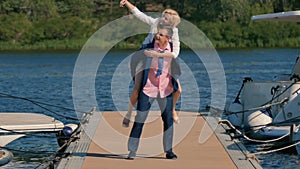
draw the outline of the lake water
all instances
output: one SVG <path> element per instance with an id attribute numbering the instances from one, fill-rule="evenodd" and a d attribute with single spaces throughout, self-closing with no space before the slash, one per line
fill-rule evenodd
<path id="1" fill-rule="evenodd" d="M 5 93 L 64 107 L 74 108 L 72 90 L 73 88 L 72 83 L 73 73 L 78 53 L 59 53 L 44 52 L 40 53 L 0 53 L 0 93 Z M 289 74 L 300 50 L 296 49 L 245 49 L 243 50 L 219 50 L 218 53 L 225 72 L 226 82 L 226 98 L 227 102 L 232 101 L 235 97 L 241 85 L 244 77 L 252 77 L 253 81 L 271 80 L 278 74 Z M 94 80 L 88 83 L 94 83 L 97 105 L 97 109 L 101 111 L 120 110 L 126 110 L 128 100 L 127 99 L 132 86 L 130 80 L 127 57 L 133 51 L 112 51 L 105 56 L 97 70 Z M 182 51 L 180 56 L 181 62 L 187 69 L 188 75 L 180 78 L 183 89 L 183 95 L 178 108 L 195 111 L 204 109 L 207 105 L 218 104 L 218 101 L 211 103 L 212 95 L 211 78 L 219 79 L 217 76 L 210 77 L 205 64 L 191 51 Z M 33 168 L 37 166 L 58 148 L 54 135 L 48 134 L 45 136 L 53 136 L 53 138 L 49 138 L 34 136 L 28 136 L 20 139 L 6 146 L 20 151 L 12 151 L 14 155 L 14 160 L 3 168 Z M 0 112 L 36 112 L 46 114 L 54 117 L 65 123 L 70 123 L 74 121 L 59 116 L 21 99 L 15 99 L 0 97 Z M 297 155 L 293 155 L 282 153 L 273 153 L 257 156 L 261 161 L 261 165 L 265 168 L 297 168 L 300 161 Z M 57 108 L 49 107 L 54 112 L 61 115 L 76 117 L 75 112 L 63 110 Z M 265 146 L 263 145 L 251 145 L 246 145 L 250 152 L 254 152 Z M 82 101 L 83 106 L 86 111 L 91 107 L 88 102 Z M 82 94 L 89 94 L 90 91 L 82 90 Z M 194 100 L 199 100 L 196 96 L 200 96 L 200 101 L 195 103 Z M 196 94 L 193 85 L 197 86 Z"/>

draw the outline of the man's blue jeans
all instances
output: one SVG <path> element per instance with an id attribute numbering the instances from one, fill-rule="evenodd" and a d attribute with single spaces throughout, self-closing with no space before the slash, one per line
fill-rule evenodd
<path id="1" fill-rule="evenodd" d="M 163 138 L 163 143 L 164 151 L 167 152 L 172 152 L 173 136 L 173 121 L 172 116 L 173 98 L 172 94 L 171 94 L 165 98 L 150 98 L 150 97 L 146 95 L 141 91 L 138 98 L 137 109 L 137 114 L 135 118 L 135 121 L 132 128 L 128 142 L 128 150 L 134 152 L 136 152 L 138 148 L 140 138 L 144 124 L 145 121 L 147 117 L 152 104 L 155 99 L 157 100 L 162 113 L 161 115 L 163 122 L 164 131 Z"/>

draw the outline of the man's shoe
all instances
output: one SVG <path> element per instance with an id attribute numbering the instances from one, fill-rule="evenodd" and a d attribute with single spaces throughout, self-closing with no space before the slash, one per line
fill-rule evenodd
<path id="1" fill-rule="evenodd" d="M 166 158 L 169 159 L 177 159 L 177 155 L 172 152 L 168 152 L 166 155 Z"/>
<path id="2" fill-rule="evenodd" d="M 136 152 L 130 151 L 127 158 L 129 160 L 134 160 L 134 159 L 136 156 Z"/>

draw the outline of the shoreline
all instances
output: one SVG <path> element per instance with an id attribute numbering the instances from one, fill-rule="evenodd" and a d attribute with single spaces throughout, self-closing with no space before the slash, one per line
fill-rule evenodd
<path id="1" fill-rule="evenodd" d="M 8 48 L 0 48 L 0 53 L 74 53 L 80 53 L 80 52 L 82 48 Z M 299 51 L 300 51 L 299 47 L 292 47 L 286 46 L 288 47 L 283 47 L 277 46 L 279 47 L 225 47 L 215 48 L 215 50 L 248 50 L 267 49 L 299 49 Z M 139 49 L 138 45 L 137 47 L 121 48 L 113 48 L 108 51 L 124 51 L 131 50 L 135 51 Z M 192 50 L 189 48 L 182 48 L 181 51 Z"/>

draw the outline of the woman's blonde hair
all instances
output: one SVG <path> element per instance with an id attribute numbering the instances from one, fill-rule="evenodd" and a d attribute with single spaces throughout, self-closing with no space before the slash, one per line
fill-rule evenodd
<path id="1" fill-rule="evenodd" d="M 178 12 L 172 9 L 166 9 L 161 13 L 164 14 L 169 14 L 170 16 L 170 26 L 175 27 L 180 23 L 180 18 L 178 13 L 176 13 Z"/>

